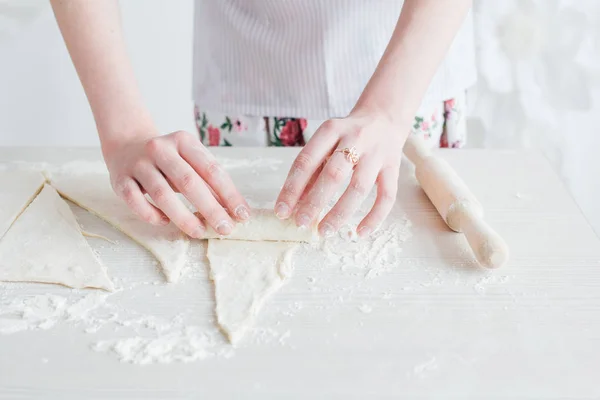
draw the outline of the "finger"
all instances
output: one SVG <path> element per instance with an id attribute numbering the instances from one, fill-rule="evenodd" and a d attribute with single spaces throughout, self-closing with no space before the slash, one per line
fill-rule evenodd
<path id="1" fill-rule="evenodd" d="M 338 201 L 322 220 L 319 226 L 319 230 L 320 234 L 326 237 L 331 236 L 341 228 L 357 210 L 368 195 L 375 184 L 379 170 L 379 165 L 375 160 L 363 159 L 357 166 L 350 182 L 350 183 Z"/>
<path id="2" fill-rule="evenodd" d="M 357 227 L 357 233 L 362 237 L 366 237 L 376 230 L 379 225 L 383 222 L 390 212 L 395 203 L 398 186 L 399 167 L 387 167 L 380 172 L 377 181 L 377 196 L 373 207 Z"/>
<path id="3" fill-rule="evenodd" d="M 315 184 L 303 202 L 299 204 L 295 219 L 298 226 L 309 226 L 316 218 L 336 192 L 340 186 L 351 173 L 353 165 L 341 152 L 335 152 L 330 158 L 324 167 Z"/>
<path id="4" fill-rule="evenodd" d="M 139 165 L 134 172 L 136 180 L 144 187 L 154 203 L 165 213 L 176 226 L 188 235 L 195 238 L 201 238 L 205 230 L 204 226 L 182 202 L 177 196 L 158 169 L 153 164 Z"/>
<path id="5" fill-rule="evenodd" d="M 183 202 L 186 207 L 193 212 L 196 210 L 195 206 L 192 204 L 186 196 L 182 194 L 180 190 L 175 183 L 171 181 L 172 180 L 161 171 L 159 170 L 169 185 L 177 195 L 178 199 Z M 204 222 L 202 219 L 200 221 Z"/>
<path id="6" fill-rule="evenodd" d="M 149 202 L 146 198 L 137 182 L 132 177 L 126 177 L 114 183 L 113 188 L 115 192 L 121 199 L 125 201 L 130 210 L 143 221 L 156 225 L 166 225 L 170 222 L 168 217 L 161 211 Z"/>
<path id="7" fill-rule="evenodd" d="M 195 138 L 191 137 L 183 140 L 178 147 L 181 157 L 204 179 L 214 196 L 229 212 L 233 216 L 238 220 L 243 221 L 249 219 L 250 215 L 250 208 L 244 198 L 235 186 L 230 176 L 222 168 L 217 162 L 213 155 Z"/>
<path id="8" fill-rule="evenodd" d="M 285 182 L 276 202 L 276 213 L 281 219 L 289 218 L 293 211 L 296 207 L 301 196 L 314 174 L 335 147 L 339 139 L 339 122 L 336 120 L 328 120 L 320 126 L 306 146 L 302 149 L 296 158 L 289 172 Z"/>
<path id="9" fill-rule="evenodd" d="M 185 197 L 195 206 L 197 210 L 206 220 L 210 226 L 221 235 L 227 235 L 231 233 L 234 223 L 228 213 L 212 194 L 206 183 L 190 165 L 174 150 L 161 159 L 157 159 L 157 166 L 162 172 Z"/>
<path id="10" fill-rule="evenodd" d="M 301 195 L 298 201 L 298 204 L 300 204 L 305 200 L 309 193 L 312 189 L 322 171 L 323 167 L 323 163 L 315 172 L 309 181 Z M 275 213 L 278 218 L 283 219 L 284 219 L 282 216 L 281 209 L 280 209 L 275 208 Z M 278 204 L 281 205 L 281 203 Z"/>
<path id="11" fill-rule="evenodd" d="M 306 186 L 305 189 L 300 197 L 297 204 L 301 204 L 306 198 L 314 186 L 318 178 L 322 172 L 324 165 L 325 164 L 321 164 L 321 165 L 315 172 Z"/>
<path id="12" fill-rule="evenodd" d="M 169 178 L 165 176 L 165 178 L 167 181 L 169 185 L 174 191 L 179 193 L 180 192 L 178 188 L 176 186 Z M 219 203 L 221 202 L 219 198 L 213 190 L 209 187 L 209 190 L 212 196 L 216 198 Z M 161 172 L 162 174 L 162 171 Z M 164 177 L 164 174 L 163 175 Z"/>

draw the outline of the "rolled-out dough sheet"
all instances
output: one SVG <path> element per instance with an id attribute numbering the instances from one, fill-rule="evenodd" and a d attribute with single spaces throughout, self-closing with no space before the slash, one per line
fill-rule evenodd
<path id="1" fill-rule="evenodd" d="M 162 271 L 169 282 L 175 282 L 180 278 L 183 267 L 187 259 L 187 251 L 189 247 L 189 238 L 175 226 L 171 224 L 165 227 L 151 225 L 137 218 L 126 205 L 112 190 L 108 174 L 74 174 L 60 173 L 51 175 L 50 182 L 63 196 L 107 222 L 124 233 L 146 249 L 157 258 L 162 267 Z"/>
<path id="2" fill-rule="evenodd" d="M 40 193 L 23 212 L 0 241 L 0 281 L 22 281 L 60 284 L 74 288 L 98 288 L 111 291 L 115 288 L 107 275 L 105 268 L 96 257 L 83 236 L 75 217 L 67 204 L 50 185 L 45 185 Z"/>
<path id="3" fill-rule="evenodd" d="M 20 171 L 4 171 L 0 172 L 0 237 L 1 239 L 16 219 L 31 202 L 40 191 L 45 182 L 45 178 L 41 173 L 32 171 Z"/>
<path id="4" fill-rule="evenodd" d="M 236 345 L 250 327 L 268 297 L 278 290 L 292 274 L 292 266 L 291 259 L 293 250 L 297 245 L 293 243 L 281 242 L 230 240 L 209 240 L 207 255 L 210 263 L 210 276 L 215 286 L 216 308 L 217 321 L 221 329 L 227 336 L 232 344 Z"/>
<path id="5" fill-rule="evenodd" d="M 246 222 L 236 224 L 231 234 L 226 236 L 222 236 L 209 227 L 205 233 L 204 239 L 219 239 L 258 241 L 277 241 L 300 242 L 311 242 L 317 237 L 316 228 L 316 224 L 309 228 L 298 228 L 293 218 L 282 220 L 276 217 L 273 210 L 265 209 L 253 209 L 251 212 L 251 218 Z"/>

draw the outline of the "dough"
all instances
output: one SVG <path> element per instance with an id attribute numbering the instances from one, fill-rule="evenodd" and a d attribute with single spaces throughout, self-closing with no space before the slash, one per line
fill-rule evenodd
<path id="1" fill-rule="evenodd" d="M 1 239 L 16 219 L 31 202 L 43 187 L 45 180 L 44 176 L 38 172 L 26 171 L 4 171 L 0 173 L 0 237 Z"/>
<path id="2" fill-rule="evenodd" d="M 104 267 L 96 257 L 83 236 L 75 217 L 67 204 L 50 185 L 45 185 L 40 193 L 19 217 L 0 241 L 0 281 L 20 281 L 50 283 L 56 283 L 75 288 L 93 287 L 111 291 L 115 288 L 107 275 Z"/>
<path id="3" fill-rule="evenodd" d="M 291 256 L 296 244 L 283 242 L 255 242 L 239 240 L 209 240 L 207 255 L 210 262 L 210 277 L 214 281 L 216 302 L 216 313 L 219 326 L 229 339 L 232 344 L 238 343 L 253 322 L 267 298 L 279 289 L 284 282 L 291 276 L 292 269 L 291 262 Z"/>
<path id="4" fill-rule="evenodd" d="M 268 297 L 279 289 L 284 282 L 291 276 L 291 258 L 293 250 L 297 247 L 297 242 L 311 242 L 316 236 L 316 224 L 308 229 L 299 229 L 293 220 L 281 220 L 275 216 L 272 210 L 262 209 L 254 209 L 250 221 L 236 225 L 232 233 L 224 238 L 211 229 L 207 230 L 205 238 L 209 239 L 207 255 L 210 263 L 211 278 L 215 285 L 216 309 L 217 320 L 220 327 L 234 345 L 242 338 Z"/>
<path id="5" fill-rule="evenodd" d="M 89 174 L 79 175 L 62 173 L 51 175 L 51 183 L 64 197 L 108 222 L 145 248 L 159 260 L 163 272 L 169 282 L 176 282 L 180 277 L 184 265 L 187 259 L 187 251 L 189 247 L 189 239 L 184 233 L 172 224 L 165 227 L 159 226 L 154 226 L 142 221 L 133 214 L 126 205 L 112 190 L 108 174 Z"/>
<path id="6" fill-rule="evenodd" d="M 274 214 L 273 210 L 265 209 L 254 209 L 251 213 L 251 217 L 249 221 L 236 224 L 231 234 L 226 236 L 222 236 L 209 227 L 204 236 L 205 239 L 213 239 L 218 238 L 234 240 L 265 241 L 309 242 L 315 239 L 317 235 L 316 230 L 316 224 L 309 228 L 299 228 L 293 219 L 281 220 Z"/>

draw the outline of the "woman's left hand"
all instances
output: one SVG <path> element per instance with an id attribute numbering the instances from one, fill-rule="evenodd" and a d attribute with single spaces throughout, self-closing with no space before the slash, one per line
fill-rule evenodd
<path id="1" fill-rule="evenodd" d="M 384 221 L 394 205 L 397 193 L 399 169 L 402 155 L 402 149 L 408 133 L 407 124 L 394 122 L 384 113 L 358 111 L 354 110 L 349 116 L 341 119 L 330 119 L 322 124 L 296 158 L 276 203 L 275 212 L 279 218 L 286 219 L 293 215 L 298 226 L 310 226 L 329 202 L 348 176 L 352 175 L 350 183 L 341 197 L 319 224 L 319 233 L 323 236 L 332 236 L 354 214 L 375 185 L 377 185 L 377 196 L 374 205 L 357 227 L 357 233 L 362 237 L 368 236 Z M 358 157 L 355 165 L 342 149 L 356 149 Z"/>

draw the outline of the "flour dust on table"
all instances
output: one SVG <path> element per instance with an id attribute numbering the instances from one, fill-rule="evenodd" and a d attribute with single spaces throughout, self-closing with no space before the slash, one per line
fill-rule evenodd
<path id="1" fill-rule="evenodd" d="M 85 293 L 77 290 L 65 293 L 59 289 L 51 293 L 27 295 L 18 294 L 0 295 L 0 334 L 8 335 L 28 331 L 42 331 L 52 329 L 61 324 L 66 324 L 83 330 L 86 334 L 97 336 L 98 331 L 127 332 L 124 336 L 120 333 L 118 338 L 107 338 L 105 333 L 102 339 L 94 341 L 91 346 L 93 351 L 113 355 L 122 362 L 134 364 L 148 364 L 198 361 L 214 357 L 229 357 L 233 355 L 232 348 L 225 343 L 220 332 L 215 327 L 199 326 L 188 323 L 183 315 L 168 318 L 142 313 L 131 308 L 124 308 L 120 302 L 109 301 L 117 294 L 97 291 Z M 18 292 L 14 288 L 0 286 L 7 292 Z"/>
<path id="2" fill-rule="evenodd" d="M 92 251 L 84 237 L 74 215 L 66 203 L 51 186 L 45 185 L 40 193 L 23 212 L 0 241 L 0 281 L 21 281 L 60 284 L 75 288 L 82 288 L 86 287 L 113 290 L 113 285 L 106 273 L 106 269 Z"/>
<path id="3" fill-rule="evenodd" d="M 76 322 L 86 324 L 86 332 L 93 332 L 98 325 L 107 322 L 98 316 L 94 316 L 95 311 L 105 307 L 108 293 L 97 291 L 81 295 L 71 293 L 67 296 L 52 293 L 27 295 L 0 296 L 0 334 L 6 335 L 26 331 L 47 330 L 52 328 L 60 322 Z M 107 312 L 107 316 L 113 315 Z"/>

